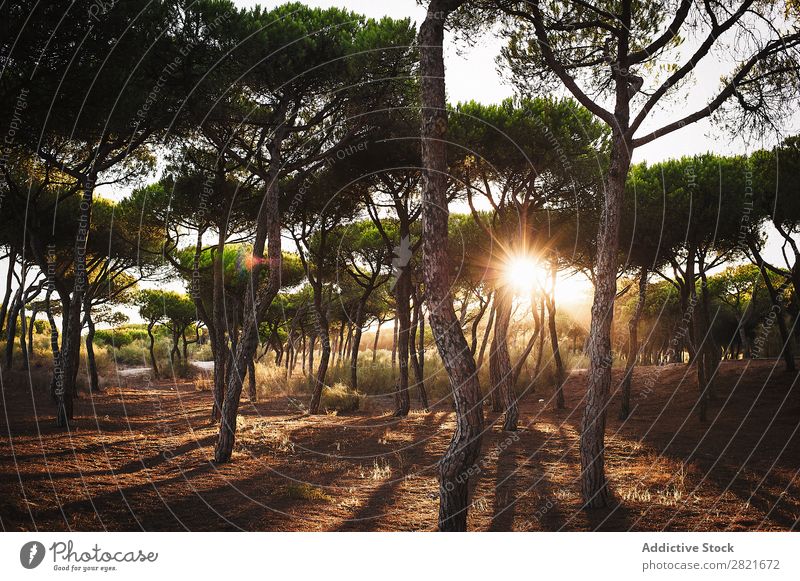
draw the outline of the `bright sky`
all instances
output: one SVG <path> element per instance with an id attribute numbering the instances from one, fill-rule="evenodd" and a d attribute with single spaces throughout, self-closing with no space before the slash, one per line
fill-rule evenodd
<path id="1" fill-rule="evenodd" d="M 487 34 L 473 47 L 458 46 L 453 42 L 447 43 L 445 53 L 446 57 L 448 98 L 451 102 L 474 100 L 492 104 L 512 95 L 514 90 L 502 80 L 496 60 L 505 40 L 494 35 Z M 658 140 L 636 151 L 635 161 L 645 160 L 651 162 L 712 151 L 724 154 L 745 152 L 745 144 L 713 127 L 709 120 L 704 120 Z M 425 10 L 414 0 L 305 0 L 308 5 L 323 7 L 337 6 L 376 18 L 387 16 L 398 18 L 408 17 L 418 25 L 424 18 Z M 679 105 L 680 110 L 670 109 L 658 111 L 652 123 L 644 128 L 661 125 L 664 120 L 674 118 L 675 114 L 696 109 L 707 101 L 717 88 L 720 75 L 726 73 L 712 58 L 698 69 L 698 80 L 685 102 Z M 566 296 L 578 298 L 585 296 L 591 286 L 583 276 L 573 276 L 560 282 L 572 290 Z M 233 0 L 236 5 L 247 8 L 258 3 L 269 8 L 279 5 L 284 1 L 266 0 L 259 2 L 248 0 Z M 772 236 L 764 256 L 780 263 L 780 249 Z M 753 148 L 773 145 L 769 142 L 749 144 Z M 5 271 L 4 261 L 0 261 L 0 273 Z M 0 281 L 0 291 L 4 281 Z M 787 134 L 793 129 L 787 128 Z"/>

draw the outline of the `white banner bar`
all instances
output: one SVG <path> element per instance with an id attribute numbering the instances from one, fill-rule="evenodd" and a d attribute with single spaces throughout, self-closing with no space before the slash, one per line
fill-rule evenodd
<path id="1" fill-rule="evenodd" d="M 447 579 L 572 579 L 588 575 L 598 579 L 750 579 L 767 580 L 800 579 L 800 536 L 789 533 L 479 533 L 457 534 L 417 533 L 6 533 L 0 535 L 0 571 L 3 579 L 111 579 L 115 580 L 170 579 L 174 581 L 217 578 L 232 580 L 251 579 L 254 574 L 260 579 L 338 579 L 380 581 L 408 580 L 409 576 L 445 575 Z"/>

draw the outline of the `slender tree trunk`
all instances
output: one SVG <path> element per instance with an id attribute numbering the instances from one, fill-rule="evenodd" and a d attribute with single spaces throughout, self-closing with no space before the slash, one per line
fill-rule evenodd
<path id="1" fill-rule="evenodd" d="M 488 300 L 481 305 L 478 312 L 472 322 L 471 327 L 471 337 L 470 350 L 474 358 L 475 354 L 476 356 L 478 341 L 478 327 L 488 307 L 491 296 Z"/>
<path id="2" fill-rule="evenodd" d="M 281 231 L 278 188 L 277 183 L 278 174 L 275 163 L 281 143 L 277 138 L 273 144 L 273 167 L 267 177 L 267 190 L 258 214 L 256 233 L 253 249 L 254 259 L 246 297 L 241 335 L 237 341 L 235 354 L 227 371 L 227 385 L 222 407 L 219 436 L 215 449 L 215 458 L 217 462 L 225 462 L 230 459 L 235 441 L 236 421 L 245 374 L 256 353 L 259 342 L 258 327 L 266 312 L 280 289 L 282 257 L 281 252 Z M 265 262 L 269 268 L 267 281 L 261 281 L 261 273 Z M 268 240 L 268 253 L 267 260 L 263 261 L 265 246 Z"/>
<path id="3" fill-rule="evenodd" d="M 155 322 L 150 322 L 147 327 L 147 331 L 149 339 L 149 354 L 151 366 L 155 378 L 159 378 L 159 371 L 155 355 L 154 348 L 155 342 L 155 338 L 152 331 L 155 324 Z"/>
<path id="4" fill-rule="evenodd" d="M 431 0 L 419 33 L 422 118 L 422 151 L 423 181 L 422 189 L 423 251 L 423 272 L 430 323 L 437 347 L 450 380 L 456 413 L 456 430 L 445 454 L 439 464 L 439 485 L 440 501 L 438 523 L 441 531 L 466 531 L 471 475 L 480 454 L 483 426 L 482 399 L 475 364 L 455 313 L 449 283 L 449 258 L 447 254 L 448 219 L 449 215 L 446 192 L 448 171 L 446 154 L 447 122 L 443 49 L 444 27 L 447 16 L 462 4 L 464 0 Z"/>
<path id="5" fill-rule="evenodd" d="M 782 343 L 781 353 L 784 359 L 785 367 L 786 371 L 793 372 L 796 370 L 791 339 L 784 318 L 784 313 L 785 309 L 782 298 L 777 292 L 773 285 L 766 267 L 758 249 L 753 243 L 749 243 L 750 249 L 760 271 L 772 303 L 772 311 L 774 312 Z"/>
<path id="6" fill-rule="evenodd" d="M 87 373 L 89 381 L 89 391 L 92 393 L 99 392 L 99 376 L 98 374 L 94 348 L 95 324 L 91 315 L 90 305 L 86 305 L 85 310 L 86 314 L 85 317 L 87 328 L 87 333 L 85 341 L 87 356 Z"/>
<path id="7" fill-rule="evenodd" d="M 317 334 L 315 333 L 311 335 L 309 343 L 308 366 L 308 376 L 310 380 L 313 380 L 314 374 L 314 365 L 315 351 L 317 338 Z"/>
<path id="8" fill-rule="evenodd" d="M 598 230 L 597 257 L 595 272 L 595 289 L 588 344 L 589 366 L 585 408 L 582 416 L 580 445 L 582 498 L 587 508 L 606 507 L 610 501 L 604 466 L 604 441 L 607 409 L 611 380 L 611 331 L 616 290 L 618 236 L 625 183 L 630 164 L 631 143 L 625 143 L 624 132 L 627 127 L 627 118 L 623 127 L 613 128 L 611 162 Z"/>
<path id="9" fill-rule="evenodd" d="M 56 385 L 56 394 L 58 402 L 57 423 L 58 427 L 67 427 L 73 418 L 73 401 L 76 391 L 77 370 L 78 371 L 83 299 L 88 283 L 86 267 L 86 250 L 91 224 L 91 210 L 96 176 L 91 171 L 84 180 L 78 219 L 78 231 L 75 242 L 74 279 L 73 294 L 68 312 L 62 315 L 67 318 L 67 332 L 63 334 L 62 351 L 63 380 L 61 385 Z"/>
<path id="10" fill-rule="evenodd" d="M 34 306 L 31 313 L 30 320 L 28 326 L 28 353 L 32 356 L 34 353 L 34 347 L 33 340 L 35 329 L 35 325 L 39 310 L 36 306 Z"/>
<path id="11" fill-rule="evenodd" d="M 248 364 L 248 398 L 251 403 L 257 403 L 257 390 L 255 368 L 255 362 L 251 360 Z"/>
<path id="12" fill-rule="evenodd" d="M 5 369 L 12 369 L 14 349 L 17 339 L 17 323 L 18 323 L 23 291 L 23 285 L 21 282 L 20 286 L 15 293 L 7 316 L 8 322 L 6 326 Z"/>
<path id="13" fill-rule="evenodd" d="M 8 314 L 9 301 L 12 295 L 12 286 L 14 270 L 16 263 L 16 251 L 12 248 L 9 253 L 7 260 L 8 260 L 8 267 L 6 273 L 5 289 L 2 303 L 0 306 L 0 333 L 2 333 L 5 329 L 6 318 Z"/>
<path id="14" fill-rule="evenodd" d="M 541 332 L 541 327 L 537 324 L 529 340 L 515 365 L 514 364 L 512 381 L 514 386 L 516 387 L 524 365 L 532 351 L 538 337 Z M 532 310 L 535 312 L 535 306 Z"/>
<path id="15" fill-rule="evenodd" d="M 496 313 L 496 292 L 493 298 L 488 319 L 481 345 L 477 362 L 477 368 L 480 369 L 483 363 L 486 347 L 488 343 L 489 335 L 492 329 Z"/>
<path id="16" fill-rule="evenodd" d="M 375 363 L 377 354 L 377 349 L 379 342 L 380 332 L 382 324 L 382 321 L 379 317 L 377 320 L 378 325 L 376 330 L 374 339 L 373 343 L 372 356 L 372 362 Z"/>
<path id="17" fill-rule="evenodd" d="M 565 404 L 563 391 L 563 387 L 566 375 L 561 354 L 558 335 L 556 325 L 556 313 L 555 290 L 557 270 L 555 266 L 551 269 L 552 287 L 552 291 L 546 298 L 548 309 L 548 325 L 555 368 L 555 387 L 556 409 L 565 409 Z"/>
<path id="18" fill-rule="evenodd" d="M 363 330 L 364 320 L 364 314 L 369 293 L 365 293 L 359 302 L 357 307 L 356 318 L 354 326 L 354 332 L 351 349 L 351 386 L 353 390 L 357 389 L 358 381 L 358 362 L 360 346 Z"/>
<path id="19" fill-rule="evenodd" d="M 545 334 L 543 329 L 545 313 L 545 299 L 543 296 L 540 302 L 539 309 L 538 324 L 542 331 L 539 335 L 539 341 L 537 357 L 533 375 L 534 378 L 538 378 L 541 370 L 543 359 Z"/>
<path id="20" fill-rule="evenodd" d="M 410 410 L 409 381 L 410 336 L 411 322 L 409 303 L 411 289 L 410 266 L 401 269 L 395 285 L 395 298 L 398 323 L 398 337 L 397 346 L 400 374 L 396 385 L 395 400 L 395 410 L 394 415 L 398 417 L 406 417 Z"/>
<path id="21" fill-rule="evenodd" d="M 314 306 L 317 318 L 317 329 L 322 348 L 320 356 L 320 360 L 314 382 L 311 399 L 309 405 L 309 412 L 316 415 L 319 411 L 320 402 L 331 355 L 331 349 L 330 338 L 328 328 L 328 321 L 322 301 L 322 294 L 321 283 L 314 286 Z"/>
<path id="22" fill-rule="evenodd" d="M 27 316 L 26 316 L 24 295 L 23 293 L 23 298 L 20 304 L 19 321 L 20 319 L 20 334 L 19 336 L 20 348 L 22 356 L 22 368 L 27 371 L 30 367 L 30 354 L 27 347 Z"/>
<path id="23" fill-rule="evenodd" d="M 391 359 L 392 369 L 392 373 L 393 379 L 396 375 L 396 364 L 397 354 L 398 332 L 398 319 L 395 313 L 395 316 L 393 326 L 393 333 L 392 352 Z"/>
<path id="24" fill-rule="evenodd" d="M 621 399 L 620 420 L 626 420 L 630 414 L 631 387 L 633 372 L 636 364 L 640 349 L 638 339 L 638 325 L 644 310 L 646 298 L 648 271 L 647 267 L 642 267 L 639 278 L 638 298 L 636 307 L 632 317 L 628 322 L 629 338 L 628 351 L 625 374 L 623 379 L 621 391 Z"/>
<path id="25" fill-rule="evenodd" d="M 495 401 L 498 405 L 502 402 L 504 417 L 503 430 L 516 432 L 518 419 L 518 408 L 513 383 L 513 374 L 508 347 L 508 331 L 513 303 L 513 296 L 507 286 L 503 286 L 495 291 L 496 310 L 495 317 L 495 327 L 490 356 L 490 375 L 492 383 L 492 396 L 493 411 L 501 411 L 495 408 Z"/>
<path id="26" fill-rule="evenodd" d="M 424 338 L 419 338 L 423 347 L 418 349 L 417 342 L 417 336 L 420 329 L 420 323 L 422 322 L 422 327 L 421 332 L 424 333 L 424 317 L 421 316 L 421 306 L 420 301 L 421 293 L 414 293 L 413 300 L 414 298 L 411 324 L 410 343 L 410 359 L 414 372 L 415 380 L 419 393 L 420 400 L 422 407 L 426 412 L 429 408 L 427 394 L 424 382 L 424 359 L 421 359 L 424 355 Z"/>

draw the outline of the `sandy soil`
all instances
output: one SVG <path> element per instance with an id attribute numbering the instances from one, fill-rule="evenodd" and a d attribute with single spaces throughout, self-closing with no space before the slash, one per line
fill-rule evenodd
<path id="1" fill-rule="evenodd" d="M 210 393 L 197 391 L 192 383 L 150 382 L 131 376 L 126 384 L 76 401 L 76 427 L 68 434 L 54 428 L 53 405 L 46 395 L 5 382 L 0 417 L 0 519 L 3 530 L 434 530 L 438 504 L 435 465 L 453 433 L 453 414 L 446 403 L 400 420 L 390 417 L 391 398 L 373 398 L 367 410 L 349 415 L 302 416 L 283 397 L 256 404 L 243 403 L 233 461 L 223 465 L 212 464 L 216 427 L 208 423 Z M 700 424 L 694 411 L 697 389 L 693 373 L 681 365 L 637 369 L 634 384 L 635 414 L 622 425 L 616 418 L 619 403 L 614 399 L 609 416 L 606 457 L 617 505 L 608 510 L 583 511 L 580 505 L 577 444 L 585 375 L 574 371 L 566 386 L 567 410 L 557 411 L 538 393 L 524 395 L 521 405 L 522 428 L 515 434 L 502 433 L 498 415 L 489 413 L 469 523 L 471 530 L 787 530 L 800 528 L 800 391 L 796 374 L 787 374 L 773 361 L 723 363 L 708 423 Z"/>

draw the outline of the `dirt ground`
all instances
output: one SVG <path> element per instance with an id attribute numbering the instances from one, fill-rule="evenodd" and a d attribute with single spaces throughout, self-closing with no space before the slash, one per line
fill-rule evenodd
<path id="1" fill-rule="evenodd" d="M 230 464 L 212 463 L 216 426 L 209 424 L 210 393 L 197 391 L 191 383 L 162 382 L 155 385 L 132 379 L 125 385 L 76 401 L 76 427 L 68 434 L 54 428 L 53 405 L 46 396 L 5 382 L 0 417 L 0 517 L 3 530 L 304 530 L 435 530 L 438 503 L 435 467 L 453 432 L 453 414 L 446 402 L 400 420 L 390 416 L 391 398 L 373 398 L 365 411 L 347 415 L 305 416 L 292 409 L 285 397 L 256 404 L 242 403 L 236 450 Z M 612 509 L 585 511 L 580 508 L 578 441 L 582 397 L 585 390 L 585 372 L 574 371 L 565 387 L 567 410 L 556 411 L 542 393 L 525 394 L 521 402 L 521 428 L 516 434 L 502 433 L 498 415 L 487 413 L 487 427 L 469 521 L 470 530 L 788 530 L 800 528 L 800 391 L 796 374 L 788 374 L 774 361 L 723 363 L 707 424 L 700 423 L 694 410 L 697 388 L 692 371 L 681 365 L 638 368 L 634 381 L 634 413 L 627 422 L 617 421 L 618 401 L 612 401 L 607 428 L 606 466 L 617 503 Z"/>

